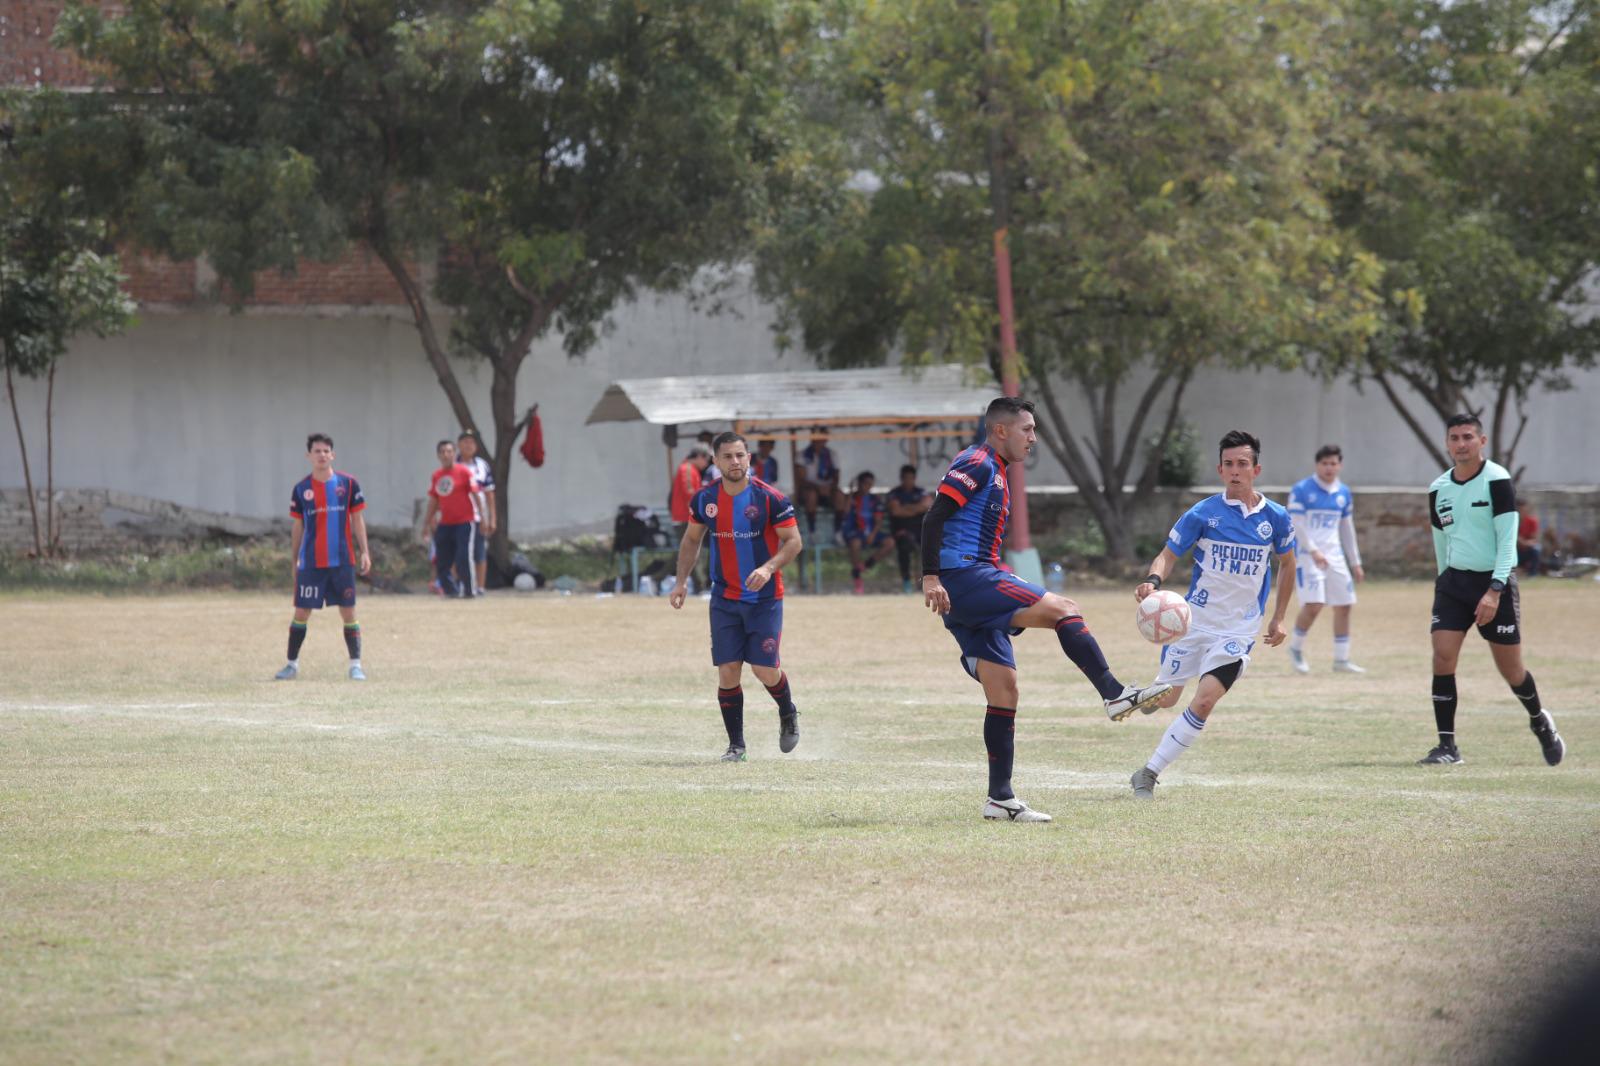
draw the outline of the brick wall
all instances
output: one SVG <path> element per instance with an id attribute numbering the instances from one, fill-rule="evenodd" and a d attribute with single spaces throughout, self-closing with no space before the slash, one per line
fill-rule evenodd
<path id="1" fill-rule="evenodd" d="M 11 86 L 49 85 L 59 87 L 85 86 L 93 80 L 87 69 L 71 55 L 51 48 L 49 42 L 63 5 L 59 0 L 5 0 L 0 6 L 0 85 Z"/>

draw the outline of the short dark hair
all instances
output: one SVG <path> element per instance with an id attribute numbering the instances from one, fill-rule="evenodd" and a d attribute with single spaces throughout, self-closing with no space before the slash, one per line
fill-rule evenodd
<path id="1" fill-rule="evenodd" d="M 985 411 L 984 418 L 986 425 L 997 421 L 1008 422 L 1024 412 L 1033 414 L 1035 410 L 1034 402 L 1018 397 L 1000 396 L 991 401 Z"/>
<path id="2" fill-rule="evenodd" d="M 744 436 L 734 431 L 725 431 L 713 437 L 712 446 L 713 453 L 719 452 L 722 446 L 735 442 L 744 443 L 748 451 L 748 442 Z"/>
<path id="3" fill-rule="evenodd" d="M 1477 415 L 1465 412 L 1454 415 L 1447 419 L 1445 426 L 1447 433 L 1449 429 L 1459 426 L 1468 425 L 1473 426 L 1482 434 L 1482 421 Z"/>
<path id="4" fill-rule="evenodd" d="M 854 483 L 859 487 L 863 482 L 869 480 L 875 483 L 876 479 L 874 473 L 870 470 L 863 470 L 857 476 Z"/>
<path id="5" fill-rule="evenodd" d="M 910 464 L 906 464 L 901 467 L 899 472 L 902 477 L 908 473 L 915 475 L 917 474 L 918 470 L 917 466 Z"/>
<path id="6" fill-rule="evenodd" d="M 469 428 L 463 430 L 458 436 L 457 441 L 470 439 L 477 443 L 481 443 L 479 436 L 473 429 Z"/>
<path id="7" fill-rule="evenodd" d="M 1326 458 L 1338 458 L 1342 461 L 1342 450 L 1338 445 L 1330 444 L 1325 444 L 1316 451 L 1315 456 L 1315 461 L 1319 462 Z"/>
<path id="8" fill-rule="evenodd" d="M 441 447 L 449 446 L 453 449 L 455 445 L 455 442 L 447 438 L 439 441 L 436 445 L 436 453 Z"/>
<path id="9" fill-rule="evenodd" d="M 318 443 L 325 443 L 331 450 L 334 446 L 333 439 L 329 435 L 319 432 L 314 432 L 307 437 L 306 444 L 306 451 L 309 453 L 314 445 Z"/>
<path id="10" fill-rule="evenodd" d="M 1260 439 L 1246 431 L 1236 429 L 1230 431 L 1222 437 L 1219 446 L 1219 463 L 1223 452 L 1231 448 L 1249 446 L 1252 451 L 1252 463 L 1258 462 L 1261 450 Z"/>

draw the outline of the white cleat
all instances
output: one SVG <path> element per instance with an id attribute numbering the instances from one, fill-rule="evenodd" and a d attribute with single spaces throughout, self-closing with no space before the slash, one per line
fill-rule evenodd
<path id="1" fill-rule="evenodd" d="M 1047 823 L 1053 820 L 1050 815 L 1032 809 L 1016 798 L 1001 800 L 991 798 L 986 801 L 982 814 L 986 820 Z"/>
<path id="2" fill-rule="evenodd" d="M 350 665 L 348 672 L 348 676 L 351 681 L 366 681 L 367 678 L 361 666 L 357 665 Z"/>
<path id="3" fill-rule="evenodd" d="M 1343 661 L 1335 661 L 1331 669 L 1336 672 L 1355 674 L 1365 674 L 1367 670 L 1347 660 Z"/>
<path id="4" fill-rule="evenodd" d="M 289 663 L 274 675 L 274 680 L 283 681 L 295 680 L 298 676 L 298 666 L 293 663 Z"/>
<path id="5" fill-rule="evenodd" d="M 1111 721 L 1121 721 L 1137 710 L 1145 714 L 1152 714 L 1156 709 L 1161 699 L 1171 690 L 1172 686 L 1166 683 L 1155 683 L 1142 688 L 1126 686 L 1118 697 L 1104 701 L 1106 712 Z"/>
<path id="6" fill-rule="evenodd" d="M 1288 653 L 1293 669 L 1300 674 L 1308 674 L 1310 671 L 1310 667 L 1302 651 L 1289 648 Z"/>

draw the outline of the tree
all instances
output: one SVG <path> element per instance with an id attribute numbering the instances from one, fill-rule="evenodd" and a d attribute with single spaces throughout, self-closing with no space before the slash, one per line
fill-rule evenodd
<path id="1" fill-rule="evenodd" d="M 84 187 L 61 179 L 61 172 L 41 164 L 63 109 L 60 97 L 48 91 L 0 93 L 0 352 L 30 510 L 36 556 L 56 552 L 60 538 L 55 523 L 53 467 L 53 403 L 55 370 L 72 337 L 88 332 L 102 337 L 123 330 L 131 321 L 135 305 L 122 289 L 116 257 L 104 253 L 108 236 L 105 221 L 94 218 L 84 199 Z M 15 384 L 15 376 L 46 379 L 46 520 L 42 530 Z"/>
<path id="2" fill-rule="evenodd" d="M 175 257 L 206 253 L 236 294 L 248 294 L 253 273 L 363 243 L 377 253 L 405 295 L 426 358 L 463 429 L 478 425 L 447 356 L 485 359 L 492 368 L 490 400 L 499 523 L 491 550 L 504 562 L 511 462 L 520 430 L 517 380 L 532 343 L 554 329 L 574 356 L 591 346 L 612 309 L 639 289 L 670 290 L 694 286 L 704 267 L 736 257 L 764 171 L 782 153 L 784 51 L 805 25 L 806 5 L 775 0 L 427 0 L 305 0 L 299 3 L 130 0 L 117 15 L 83 3 L 67 9 L 57 37 L 109 72 L 116 89 L 105 101 L 145 122 L 144 160 L 130 218 L 142 243 Z M 431 291 L 419 263 L 430 254 L 438 259 Z M 434 320 L 432 300 L 450 309 L 448 326 Z"/>
<path id="3" fill-rule="evenodd" d="M 1363 342 L 1379 322 L 1373 306 L 1374 262 L 1338 238 L 1314 178 L 1333 165 L 1314 135 L 1321 99 L 1290 82 L 1287 59 L 1316 47 L 1319 26 L 1295 3 L 1255 5 L 1249 18 L 1226 6 L 1157 1 L 1063 4 L 1035 0 L 911 0 L 863 9 L 844 33 L 838 97 L 868 113 L 850 165 L 831 164 L 833 174 L 868 171 L 878 188 L 839 182 L 764 257 L 764 279 L 806 347 L 833 363 L 880 360 L 897 344 L 909 362 L 936 357 L 994 360 L 993 274 L 988 252 L 994 219 L 993 175 L 1004 175 L 1026 391 L 1041 401 L 1040 436 L 1078 487 L 1104 533 L 1110 557 L 1132 559 L 1128 485 L 1152 488 L 1191 375 L 1204 364 L 1295 366 L 1312 342 L 1337 350 Z M 1090 412 L 1082 423 L 1062 396 L 1063 385 L 1080 390 Z M 1157 426 L 1155 449 L 1141 447 L 1151 423 Z"/>
<path id="4" fill-rule="evenodd" d="M 1569 368 L 1593 366 L 1600 349 L 1600 324 L 1584 306 L 1600 243 L 1600 68 L 1595 4 L 1582 2 L 1539 3 L 1511 0 L 1480 4 L 1373 0 L 1354 4 L 1339 76 L 1352 108 L 1341 149 L 1350 161 L 1332 195 L 1339 223 L 1382 260 L 1385 324 L 1360 357 L 1333 360 L 1334 369 L 1378 387 L 1438 465 L 1447 466 L 1440 426 L 1452 414 L 1467 410 L 1484 418 L 1498 459 L 1519 475 L 1515 454 L 1529 417 L 1526 401 L 1538 390 L 1567 388 Z"/>

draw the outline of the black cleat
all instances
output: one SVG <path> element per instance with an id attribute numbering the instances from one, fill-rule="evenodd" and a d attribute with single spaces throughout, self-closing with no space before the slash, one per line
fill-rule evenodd
<path id="1" fill-rule="evenodd" d="M 779 737 L 780 751 L 784 753 L 792 752 L 799 743 L 798 710 L 791 705 L 789 713 L 779 715 L 780 725 L 780 733 Z"/>
<path id="2" fill-rule="evenodd" d="M 1440 744 L 1436 746 L 1423 758 L 1418 761 L 1418 765 L 1455 764 L 1463 764 L 1464 760 L 1456 746 Z"/>
<path id="3" fill-rule="evenodd" d="M 1553 718 L 1547 710 L 1541 710 L 1539 715 L 1530 718 L 1530 728 L 1540 742 L 1545 760 L 1549 766 L 1558 765 L 1564 757 L 1566 745 L 1554 726 Z"/>

